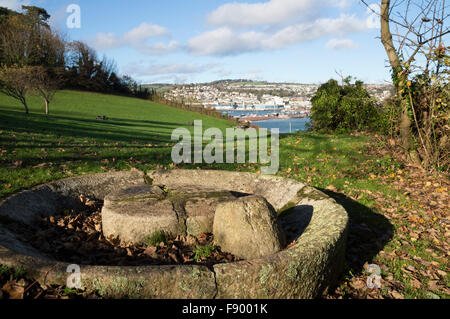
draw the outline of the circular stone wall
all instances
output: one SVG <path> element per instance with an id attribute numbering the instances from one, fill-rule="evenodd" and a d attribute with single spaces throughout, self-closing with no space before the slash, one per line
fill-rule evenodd
<path id="1" fill-rule="evenodd" d="M 112 298 L 182 298 L 188 299 L 211 298 L 316 298 L 327 292 L 337 281 L 343 269 L 348 219 L 346 211 L 332 199 L 319 191 L 296 181 L 279 177 L 236 172 L 193 170 L 180 170 L 162 171 L 150 171 L 145 177 L 142 172 L 136 171 L 88 175 L 56 181 L 15 195 L 0 203 L 0 264 L 12 267 L 22 266 L 31 277 L 40 278 L 42 284 L 52 284 L 65 285 L 68 275 L 66 271 L 69 264 L 53 260 L 22 241 L 19 234 L 11 232 L 3 225 L 11 220 L 32 224 L 37 216 L 50 216 L 56 212 L 79 205 L 78 197 L 82 195 L 104 200 L 108 194 L 120 195 L 121 190 L 135 186 L 157 186 L 163 189 L 182 189 L 184 193 L 196 187 L 224 192 L 261 195 L 278 211 L 280 221 L 286 231 L 290 245 L 280 252 L 262 258 L 225 264 L 216 264 L 211 269 L 204 266 L 190 265 L 146 266 L 107 266 L 81 265 L 82 288 L 97 290 L 102 296 Z M 198 216 L 204 218 L 200 224 L 210 228 L 211 212 L 199 212 L 192 209 L 183 217 L 187 225 L 198 225 Z M 186 207 L 195 207 L 193 203 L 185 202 Z"/>

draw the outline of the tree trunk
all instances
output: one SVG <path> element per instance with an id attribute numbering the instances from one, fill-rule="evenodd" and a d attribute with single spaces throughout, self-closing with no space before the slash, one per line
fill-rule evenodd
<path id="1" fill-rule="evenodd" d="M 25 99 L 23 99 L 22 102 L 24 106 L 25 110 L 25 114 L 29 115 L 27 114 L 29 114 L 29 109 L 27 103 Z"/>
<path id="2" fill-rule="evenodd" d="M 390 64 L 392 68 L 395 72 L 400 72 L 402 68 L 401 64 L 400 59 L 396 51 L 393 43 L 392 34 L 390 30 L 389 18 L 390 0 L 382 0 L 381 7 L 381 41 L 384 46 L 389 59 Z"/>
<path id="3" fill-rule="evenodd" d="M 399 98 L 401 106 L 400 131 L 402 145 L 409 155 L 416 157 L 410 152 L 411 144 L 411 128 L 412 122 L 408 110 L 408 102 L 402 95 L 400 91 L 399 83 L 406 83 L 407 79 L 398 54 L 394 46 L 389 21 L 390 0 L 382 0 L 381 7 L 381 40 L 387 54 L 390 64 L 395 76 L 399 80 L 395 83 L 398 98 Z"/>
<path id="4" fill-rule="evenodd" d="M 49 101 L 45 98 L 44 97 L 45 105 L 45 114 L 48 115 L 49 113 Z"/>
<path id="5" fill-rule="evenodd" d="M 402 146 L 404 147 L 407 152 L 409 152 L 411 145 L 411 126 L 412 122 L 408 113 L 407 105 L 405 101 L 401 100 L 402 107 L 402 111 L 400 119 L 400 134 Z"/>

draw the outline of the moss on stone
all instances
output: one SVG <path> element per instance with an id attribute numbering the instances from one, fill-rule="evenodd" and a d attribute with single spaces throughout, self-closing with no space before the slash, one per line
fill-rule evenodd
<path id="1" fill-rule="evenodd" d="M 149 196 L 135 197 L 126 199 L 114 200 L 109 200 L 112 202 L 131 202 L 141 200 L 150 199 L 154 199 L 163 200 L 164 198 L 164 196 L 150 195 Z"/>
<path id="2" fill-rule="evenodd" d="M 260 278 L 260 282 L 263 286 L 266 285 L 270 278 L 273 270 L 273 266 L 269 264 L 267 265 L 263 265 L 260 270 L 259 274 Z"/>
<path id="3" fill-rule="evenodd" d="M 313 188 L 309 188 L 305 187 L 306 188 L 303 188 L 297 192 L 297 196 L 300 200 L 305 198 L 315 200 L 317 201 L 325 199 L 329 199 L 329 197 L 318 190 L 317 190 Z"/>
<path id="4" fill-rule="evenodd" d="M 286 213 L 291 210 L 295 207 L 296 207 L 297 203 L 293 201 L 289 201 L 289 202 L 282 207 L 282 208 L 277 211 L 277 214 L 280 215 L 284 213 Z"/>
<path id="5" fill-rule="evenodd" d="M 154 180 L 150 177 L 148 175 L 144 175 L 144 181 L 146 185 L 153 185 Z"/>
<path id="6" fill-rule="evenodd" d="M 293 281 L 297 279 L 299 275 L 298 270 L 298 263 L 294 261 L 292 263 L 291 261 L 288 265 L 286 273 L 287 277 Z"/>
<path id="7" fill-rule="evenodd" d="M 108 283 L 104 283 L 97 278 L 92 280 L 91 283 L 93 289 L 98 292 L 100 296 L 108 298 L 127 298 L 136 299 L 142 297 L 142 291 L 145 286 L 145 278 L 140 277 L 136 280 L 131 280 L 126 277 L 118 276 L 111 279 Z"/>

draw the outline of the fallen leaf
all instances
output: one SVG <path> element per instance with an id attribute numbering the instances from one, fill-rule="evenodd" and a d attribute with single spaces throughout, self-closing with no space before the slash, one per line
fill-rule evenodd
<path id="1" fill-rule="evenodd" d="M 9 297 L 9 299 L 23 299 L 24 295 L 25 287 L 25 283 L 23 279 L 18 282 L 14 280 L 8 281 L 2 288 L 3 292 L 7 293 Z"/>
<path id="2" fill-rule="evenodd" d="M 437 280 L 433 280 L 428 282 L 428 288 L 434 291 L 439 290 L 440 290 L 441 287 L 437 284 L 438 282 Z"/>
<path id="3" fill-rule="evenodd" d="M 158 248 L 154 247 L 151 246 L 147 248 L 144 252 L 144 254 L 145 254 L 153 258 L 154 256 L 155 258 L 156 254 L 157 249 Z"/>
<path id="4" fill-rule="evenodd" d="M 417 289 L 421 288 L 422 287 L 422 283 L 418 280 L 414 278 L 410 281 L 411 286 Z"/>
<path id="5" fill-rule="evenodd" d="M 390 292 L 392 293 L 391 294 L 393 298 L 398 299 L 404 299 L 404 296 L 398 292 L 394 290 Z"/>
<path id="6" fill-rule="evenodd" d="M 337 193 L 338 191 L 336 187 L 332 185 L 331 185 L 326 188 L 326 189 L 333 192 Z"/>
<path id="7" fill-rule="evenodd" d="M 441 277 L 445 278 L 447 274 L 446 272 L 439 269 L 436 271 Z"/>
<path id="8" fill-rule="evenodd" d="M 176 263 L 179 263 L 179 260 L 176 254 L 172 253 L 170 253 L 168 254 L 171 259 Z"/>

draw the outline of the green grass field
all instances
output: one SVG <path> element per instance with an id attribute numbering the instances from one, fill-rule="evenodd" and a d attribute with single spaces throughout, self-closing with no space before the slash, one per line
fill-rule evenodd
<path id="1" fill-rule="evenodd" d="M 73 91 L 62 91 L 57 94 L 50 107 L 50 115 L 44 115 L 42 100 L 30 97 L 30 114 L 25 116 L 22 104 L 11 98 L 0 94 L 0 143 L 1 149 L 0 170 L 1 196 L 53 179 L 88 172 L 96 172 L 108 169 L 129 169 L 130 165 L 151 164 L 159 163 L 166 164 L 170 162 L 170 154 L 172 145 L 171 134 L 174 129 L 185 126 L 192 132 L 194 127 L 187 125 L 197 119 L 202 120 L 204 129 L 211 127 L 223 129 L 230 127 L 235 123 L 134 98 Z M 109 118 L 105 121 L 98 121 L 95 117 L 104 115 Z"/>
<path id="2" fill-rule="evenodd" d="M 448 193 L 447 182 L 440 180 L 434 181 L 423 175 L 414 173 L 387 153 L 370 151 L 384 147 L 371 136 L 360 134 L 338 135 L 301 132 L 282 136 L 280 142 L 280 168 L 278 175 L 302 181 L 326 192 L 346 208 L 350 217 L 349 243 L 347 249 L 347 269 L 337 293 L 341 297 L 364 298 L 368 297 L 448 298 L 450 282 L 446 254 L 448 244 L 443 204 Z M 51 116 L 44 115 L 42 102 L 34 97 L 30 99 L 31 115 L 25 116 L 22 105 L 12 99 L 0 94 L 0 199 L 19 191 L 48 181 L 81 174 L 114 170 L 127 170 L 133 167 L 143 170 L 153 169 L 157 167 L 174 168 L 170 156 L 173 143 L 170 139 L 172 130 L 179 127 L 194 129 L 187 124 L 197 119 L 203 120 L 204 128 L 213 127 L 224 129 L 235 125 L 235 123 L 132 98 L 63 90 L 57 94 L 51 106 Z M 368 277 L 363 268 L 364 263 L 377 263 L 382 267 L 383 289 L 371 290 L 365 287 L 364 280 Z M 205 168 L 260 172 L 259 164 L 203 164 L 198 166 Z M 108 121 L 97 121 L 96 116 L 108 116 Z M 192 169 L 195 165 L 181 165 Z"/>

